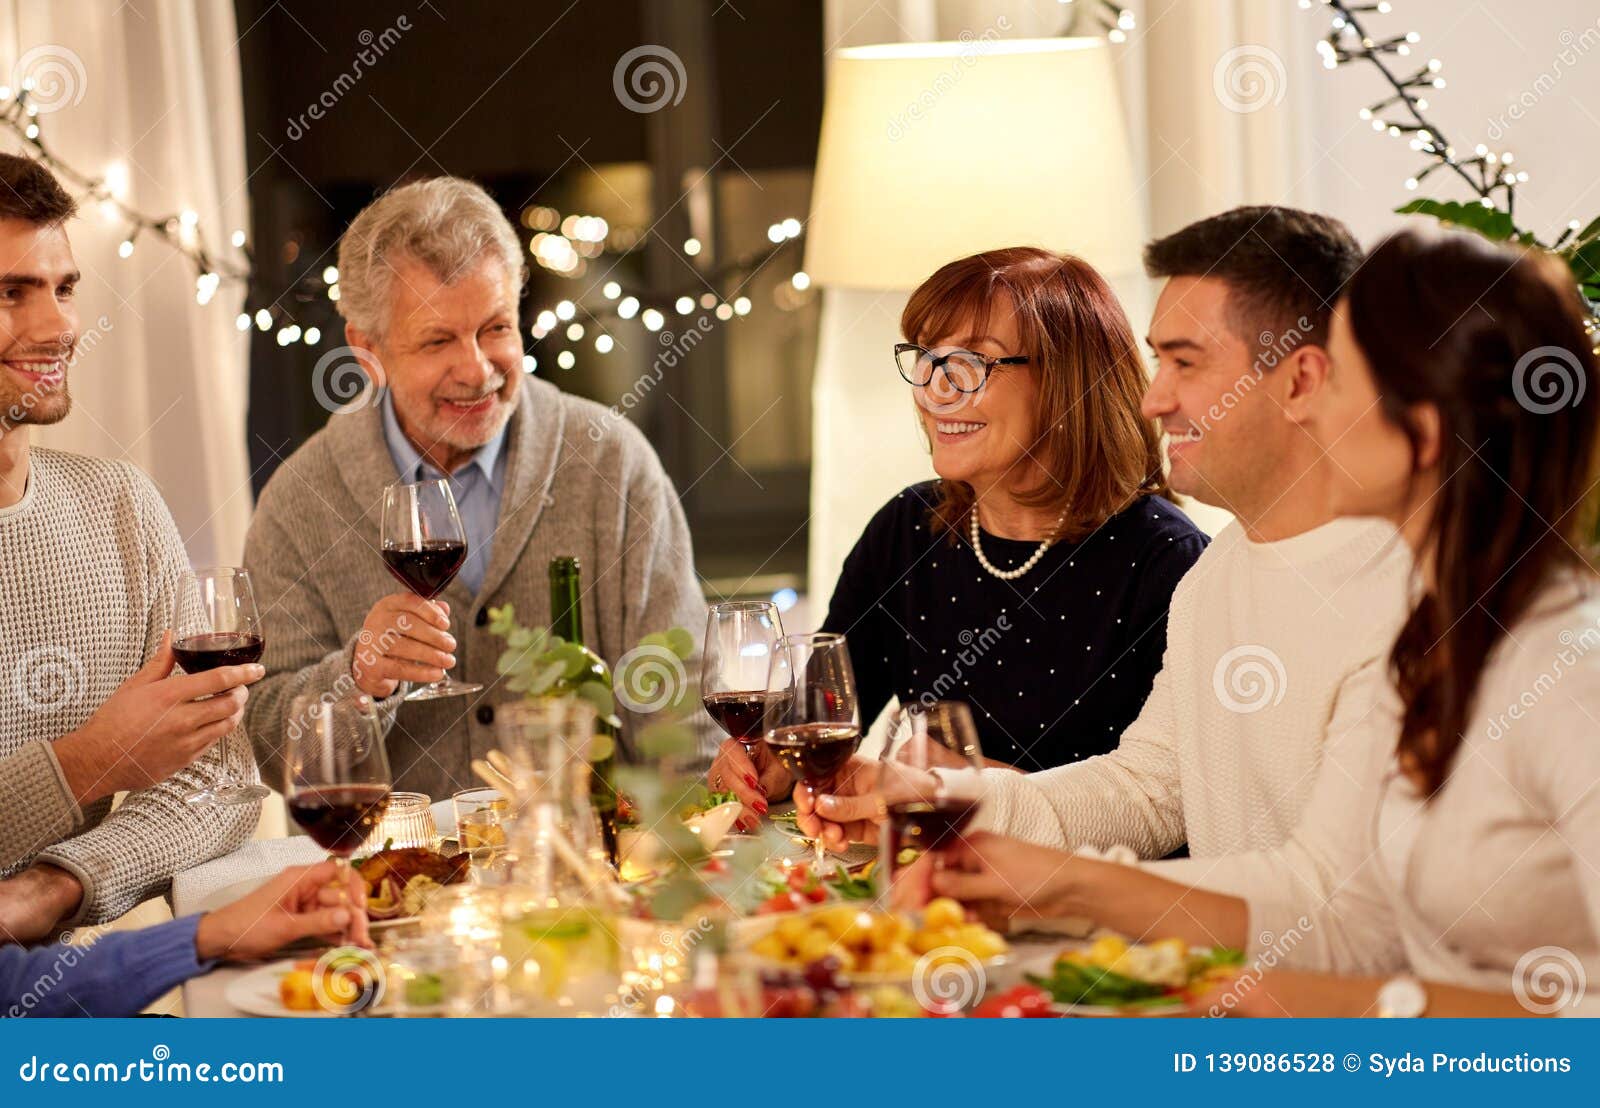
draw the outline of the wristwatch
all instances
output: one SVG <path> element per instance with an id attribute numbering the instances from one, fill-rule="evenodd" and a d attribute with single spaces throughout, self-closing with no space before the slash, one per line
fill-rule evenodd
<path id="1" fill-rule="evenodd" d="M 1377 1013 L 1380 1018 L 1417 1018 L 1425 1015 L 1428 1004 L 1428 995 L 1421 981 L 1411 974 L 1401 974 L 1387 980 L 1380 988 L 1377 995 Z"/>

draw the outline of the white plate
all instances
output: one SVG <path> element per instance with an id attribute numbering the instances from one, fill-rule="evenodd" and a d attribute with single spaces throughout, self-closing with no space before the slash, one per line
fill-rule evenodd
<path id="1" fill-rule="evenodd" d="M 1123 1007 L 1089 1004 L 1053 1002 L 1050 1009 L 1058 1015 L 1078 1017 L 1101 1017 L 1144 1018 L 1184 1016 L 1192 1014 L 1196 1010 L 1189 1004 L 1181 1000 L 1155 1007 Z M 1055 950 L 1024 959 L 1017 968 L 1017 981 L 1027 980 L 1029 976 L 1050 977 L 1056 960 L 1062 952 L 1075 948 L 1085 948 L 1091 944 L 1087 941 L 1067 941 Z"/>
<path id="2" fill-rule="evenodd" d="M 339 1018 L 333 1013 L 318 1011 L 297 1011 L 284 1008 L 279 995 L 279 982 L 294 966 L 296 960 L 289 959 L 257 967 L 229 982 L 225 991 L 225 999 L 235 1008 L 248 1015 L 267 1017 L 302 1018 Z"/>

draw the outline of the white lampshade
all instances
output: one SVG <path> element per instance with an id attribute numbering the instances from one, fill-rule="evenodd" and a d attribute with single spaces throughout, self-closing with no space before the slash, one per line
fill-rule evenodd
<path id="1" fill-rule="evenodd" d="M 1078 255 L 1109 276 L 1139 272 L 1142 223 L 1125 127 L 1107 47 L 1098 37 L 877 45 L 837 50 L 831 63 L 807 236 L 805 268 L 812 280 L 825 285 L 884 290 L 913 288 L 945 262 L 986 249 L 1031 244 Z"/>

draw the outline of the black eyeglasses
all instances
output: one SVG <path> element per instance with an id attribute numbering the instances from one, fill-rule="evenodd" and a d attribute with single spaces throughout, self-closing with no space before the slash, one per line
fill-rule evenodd
<path id="1" fill-rule="evenodd" d="M 909 384 L 919 387 L 929 386 L 936 371 L 942 370 L 950 386 L 962 393 L 973 393 L 980 390 L 995 367 L 1027 364 L 1030 359 L 1026 356 L 1014 356 L 990 358 L 969 350 L 955 349 L 940 355 L 912 343 L 899 343 L 894 346 L 895 361 L 901 377 Z"/>

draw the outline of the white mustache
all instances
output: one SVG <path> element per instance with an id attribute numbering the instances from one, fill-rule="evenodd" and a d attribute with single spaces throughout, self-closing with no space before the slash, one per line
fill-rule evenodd
<path id="1" fill-rule="evenodd" d="M 502 374 L 493 379 L 483 392 L 469 397 L 457 397 L 447 396 L 439 398 L 445 401 L 454 403 L 469 404 L 476 403 L 488 397 L 496 395 L 504 388 L 508 378 Z"/>

